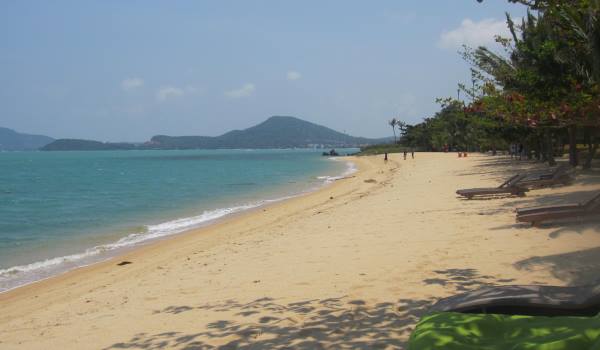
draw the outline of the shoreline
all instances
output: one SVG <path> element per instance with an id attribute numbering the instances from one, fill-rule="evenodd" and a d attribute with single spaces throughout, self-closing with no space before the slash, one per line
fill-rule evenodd
<path id="1" fill-rule="evenodd" d="M 538 164 L 476 154 L 458 160 L 455 154 L 417 153 L 415 159 L 402 160 L 402 154 L 391 154 L 387 164 L 379 156 L 356 157 L 359 172 L 315 192 L 229 218 L 221 222 L 142 247 L 117 258 L 0 294 L 0 348 L 56 349 L 189 348 L 236 348 L 281 349 L 293 347 L 318 348 L 404 348 L 413 326 L 437 299 L 486 286 L 520 284 L 581 285 L 595 281 L 600 271 L 600 226 L 596 223 L 535 227 L 515 223 L 514 208 L 582 201 L 592 192 L 600 190 L 598 174 L 582 173 L 573 185 L 529 192 L 526 197 L 512 197 L 493 200 L 464 200 L 456 198 L 456 188 L 493 186 L 517 171 L 532 170 Z"/>
<path id="2" fill-rule="evenodd" d="M 283 203 L 324 190 L 336 183 L 360 172 L 360 168 L 356 166 L 356 157 L 345 156 L 341 158 L 328 158 L 333 161 L 343 160 L 346 164 L 346 168 L 341 174 L 332 176 L 317 176 L 323 183 L 302 191 L 284 195 L 283 197 L 262 199 L 251 203 L 237 204 L 231 207 L 208 210 L 197 216 L 191 217 L 178 218 L 151 226 L 160 225 L 186 219 L 196 218 L 210 212 L 233 210 L 232 212 L 207 220 L 179 231 L 145 239 L 121 247 L 117 247 L 112 251 L 108 251 L 105 256 L 99 256 L 95 260 L 93 255 L 89 257 L 92 261 L 52 273 L 48 276 L 0 291 L 0 300 L 5 293 L 17 292 L 22 288 L 48 281 L 79 270 L 90 268 L 99 264 L 109 263 L 134 253 L 140 249 L 185 235 L 193 234 L 229 220 Z M 63 259 L 85 254 L 88 250 L 106 246 L 118 245 L 123 240 L 130 236 L 125 236 L 117 241 L 102 245 L 89 248 L 84 252 L 34 262 L 27 265 L 14 266 L 1 270 L 9 273 L 14 269 L 26 268 L 32 265 L 41 264 L 56 259 Z"/>

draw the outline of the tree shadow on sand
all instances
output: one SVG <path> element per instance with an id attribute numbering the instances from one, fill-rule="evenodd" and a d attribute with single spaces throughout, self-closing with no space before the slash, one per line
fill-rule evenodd
<path id="1" fill-rule="evenodd" d="M 204 304 L 196 306 L 170 306 L 153 313 L 167 318 L 189 313 L 226 313 L 235 316 L 206 324 L 197 324 L 198 331 L 190 333 L 171 331 L 154 334 L 140 333 L 127 341 L 114 344 L 104 349 L 159 349 L 163 348 L 196 349 L 395 349 L 405 349 L 407 340 L 415 325 L 437 299 L 432 297 L 419 299 L 400 299 L 395 302 L 389 302 L 370 304 L 362 300 L 352 300 L 347 297 L 307 300 L 284 304 L 274 299 L 265 297 L 248 303 L 243 303 L 233 300 L 212 304 Z M 425 285 L 440 284 L 449 292 L 467 291 L 486 286 L 510 283 L 511 279 L 499 280 L 494 277 L 480 274 L 475 268 L 454 268 L 434 271 L 435 275 L 423 281 Z"/>
<path id="2" fill-rule="evenodd" d="M 501 213 L 516 208 L 528 208 L 565 205 L 572 204 L 584 204 L 595 196 L 599 192 L 592 190 L 582 190 L 547 194 L 540 196 L 520 198 L 505 202 L 500 204 L 498 209 L 493 209 L 483 213 L 487 214 Z M 544 228 L 557 228 L 548 234 L 549 238 L 556 238 L 566 234 L 583 234 L 586 232 L 593 232 L 600 233 L 600 217 L 575 217 L 558 220 L 550 220 L 537 225 Z M 517 230 L 526 232 L 531 229 L 530 223 L 515 222 L 510 224 L 505 224 L 490 228 L 490 230 L 506 230 L 510 229 L 517 233 Z"/>
<path id="3" fill-rule="evenodd" d="M 187 334 L 175 331 L 154 334 L 140 333 L 126 342 L 117 343 L 105 349 L 159 349 L 163 348 L 202 349 L 319 349 L 327 348 L 342 349 L 403 349 L 413 326 L 425 312 L 433 300 L 413 300 L 401 299 L 394 303 L 380 303 L 370 307 L 363 300 L 349 300 L 342 298 L 317 299 L 285 304 L 280 304 L 270 298 L 262 298 L 249 303 L 241 303 L 231 300 L 218 304 L 207 304 L 194 307 L 184 306 L 171 306 L 154 313 L 176 315 L 188 312 L 234 312 L 236 321 L 230 320 L 221 320 L 204 325 L 200 325 L 197 333 Z"/>
<path id="4" fill-rule="evenodd" d="M 494 177 L 499 179 L 508 178 L 518 173 L 537 171 L 543 171 L 549 169 L 549 166 L 543 163 L 531 160 L 519 160 L 504 156 L 488 158 L 477 159 L 477 163 L 473 166 L 474 170 L 458 172 L 457 175 L 462 176 L 471 176 L 475 175 L 479 176 L 484 175 L 493 175 Z"/>
<path id="5" fill-rule="evenodd" d="M 476 269 L 468 268 L 459 269 L 454 267 L 453 269 L 439 270 L 433 271 L 438 275 L 434 278 L 425 279 L 423 282 L 430 285 L 435 284 L 441 285 L 457 292 L 463 292 L 485 287 L 495 286 L 495 285 L 508 283 L 514 281 L 513 279 L 496 279 L 495 277 L 487 275 L 481 275 Z"/>
<path id="6" fill-rule="evenodd" d="M 531 270 L 548 269 L 553 276 L 569 285 L 574 286 L 588 285 L 600 282 L 600 247 L 561 254 L 538 257 L 534 257 L 522 260 L 513 265 L 520 270 Z"/>

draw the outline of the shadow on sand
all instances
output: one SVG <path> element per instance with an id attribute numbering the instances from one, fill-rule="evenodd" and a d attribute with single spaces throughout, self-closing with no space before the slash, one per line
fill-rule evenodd
<path id="1" fill-rule="evenodd" d="M 551 193 L 541 196 L 521 198 L 505 202 L 499 205 L 498 209 L 489 210 L 484 214 L 492 214 L 504 212 L 518 208 L 525 208 L 551 206 L 584 203 L 598 194 L 598 190 L 590 190 L 588 191 L 575 191 L 556 193 Z M 600 218 L 589 217 L 585 218 L 574 217 L 574 218 L 545 222 L 539 225 L 540 228 L 557 228 L 548 234 L 548 237 L 554 239 L 566 234 L 582 234 L 585 232 L 593 232 L 600 233 Z M 511 224 L 507 224 L 491 228 L 491 230 L 503 230 L 510 229 L 524 231 L 531 230 L 531 225 L 527 223 L 515 223 Z"/>
<path id="2" fill-rule="evenodd" d="M 341 298 L 315 299 L 283 304 L 271 298 L 263 298 L 247 303 L 230 300 L 221 303 L 192 306 L 172 306 L 153 312 L 164 317 L 177 317 L 182 314 L 191 313 L 226 313 L 234 316 L 207 324 L 197 324 L 198 332 L 186 333 L 175 330 L 156 334 L 140 333 L 127 341 L 116 343 L 105 349 L 160 349 L 164 348 L 195 349 L 384 349 L 405 349 L 407 340 L 415 325 L 437 299 L 433 298 L 413 299 L 400 299 L 394 302 L 385 302 L 372 305 L 363 300 L 352 300 L 346 296 Z M 511 279 L 497 280 L 491 276 L 481 275 L 476 269 L 462 268 L 435 271 L 435 277 L 422 281 L 427 285 L 438 284 L 454 292 L 473 290 L 481 287 L 510 283 Z"/>
<path id="3" fill-rule="evenodd" d="M 522 160 L 512 159 L 506 156 L 498 156 L 496 157 L 479 159 L 474 167 L 475 171 L 456 173 L 460 176 L 470 176 L 493 175 L 500 182 L 516 174 L 526 172 L 547 170 L 551 167 L 543 163 L 532 160 Z M 562 161 L 559 165 L 564 163 Z"/>
<path id="4" fill-rule="evenodd" d="M 539 257 L 534 257 L 522 260 L 514 264 L 515 268 L 522 270 L 532 270 L 547 269 L 553 276 L 569 285 L 574 286 L 588 285 L 600 282 L 600 247 L 589 249 L 567 253 Z"/>
<path id="5" fill-rule="evenodd" d="M 316 299 L 280 305 L 270 298 L 262 298 L 249 303 L 242 304 L 232 300 L 218 304 L 195 306 L 172 306 L 155 312 L 155 314 L 171 314 L 175 315 L 187 312 L 234 312 L 235 320 L 220 320 L 201 327 L 197 333 L 187 334 L 175 331 L 152 334 L 140 333 L 128 341 L 114 344 L 106 349 L 160 349 L 164 348 L 201 349 L 319 349 L 327 348 L 342 349 L 403 349 L 412 327 L 425 312 L 432 300 L 408 300 L 402 299 L 395 303 L 381 303 L 369 307 L 363 300 L 345 300 L 345 298 Z"/>
<path id="6" fill-rule="evenodd" d="M 454 269 L 439 270 L 433 271 L 437 276 L 434 278 L 425 279 L 423 282 L 430 285 L 435 284 L 447 287 L 458 292 L 464 292 L 484 287 L 495 286 L 495 285 L 508 283 L 514 281 L 513 279 L 497 279 L 492 276 L 482 275 L 475 269 L 470 268 L 460 269 L 452 268 Z"/>

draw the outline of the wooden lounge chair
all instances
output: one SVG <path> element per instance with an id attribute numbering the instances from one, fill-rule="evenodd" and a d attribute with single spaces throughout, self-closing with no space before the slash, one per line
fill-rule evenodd
<path id="1" fill-rule="evenodd" d="M 526 208 L 517 209 L 516 218 L 517 222 L 525 222 L 530 223 L 535 226 L 544 221 L 571 219 L 580 219 L 597 217 L 600 218 L 600 192 L 585 203 L 553 206 Z"/>
<path id="2" fill-rule="evenodd" d="M 542 316 L 596 316 L 600 311 L 600 284 L 590 286 L 568 287 L 530 285 L 523 286 L 517 285 L 510 286 L 488 287 L 442 299 L 430 308 L 429 312 L 453 312 L 477 314 L 496 314 Z"/>
<path id="3" fill-rule="evenodd" d="M 534 188 L 549 187 L 557 185 L 566 185 L 570 184 L 573 180 L 573 170 L 568 166 L 560 166 L 548 171 L 534 172 L 529 174 L 522 179 L 518 185 L 529 188 Z"/>
<path id="4" fill-rule="evenodd" d="M 526 177 L 526 173 L 521 175 L 516 175 L 512 177 L 499 186 L 495 188 L 483 188 L 463 189 L 456 191 L 457 194 L 464 197 L 470 199 L 476 196 L 487 196 L 510 195 L 515 195 L 522 196 L 530 190 L 520 185 L 520 181 Z"/>

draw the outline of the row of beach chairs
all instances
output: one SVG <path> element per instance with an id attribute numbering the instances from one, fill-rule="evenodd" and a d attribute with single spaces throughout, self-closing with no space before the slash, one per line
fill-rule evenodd
<path id="1" fill-rule="evenodd" d="M 490 188 L 482 188 L 462 189 L 455 192 L 460 196 L 468 199 L 472 199 L 478 197 L 493 197 L 510 195 L 515 196 L 523 196 L 532 189 L 571 184 L 574 179 L 573 171 L 567 166 L 561 166 L 549 171 L 541 171 L 514 175 L 498 187 Z M 573 204 L 527 208 L 521 208 L 516 210 L 516 218 L 517 222 L 530 223 L 533 227 L 543 222 L 576 218 L 581 219 L 600 216 L 600 193 L 590 197 L 586 202 Z"/>
<path id="2" fill-rule="evenodd" d="M 410 350 L 459 349 L 600 349 L 600 278 L 597 284 L 585 286 L 567 287 L 532 285 L 514 285 L 482 288 L 439 300 L 420 321 L 411 335 L 409 346 Z M 559 167 L 551 171 L 515 175 L 496 188 L 465 189 L 457 191 L 458 195 L 467 198 L 507 195 L 524 196 L 530 189 L 569 184 L 573 181 L 573 172 L 567 167 Z M 530 223 L 534 226 L 542 222 L 566 219 L 600 218 L 600 193 L 591 193 L 589 199 L 583 203 L 516 209 L 517 222 Z"/>
<path id="3" fill-rule="evenodd" d="M 549 187 L 560 185 L 569 185 L 573 180 L 573 171 L 567 166 L 561 166 L 549 171 L 540 171 L 515 175 L 510 178 L 499 186 L 491 188 L 482 188 L 462 189 L 457 191 L 458 195 L 471 199 L 475 197 L 483 197 L 509 195 L 523 196 L 531 189 Z"/>

